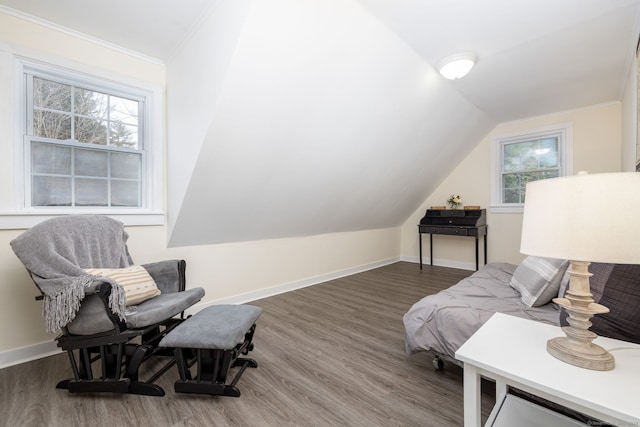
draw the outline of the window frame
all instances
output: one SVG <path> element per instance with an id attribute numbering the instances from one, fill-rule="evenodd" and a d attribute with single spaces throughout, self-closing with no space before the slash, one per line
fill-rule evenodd
<path id="1" fill-rule="evenodd" d="M 14 207 L 11 212 L 2 212 L 0 229 L 30 227 L 45 219 L 65 214 L 99 214 L 108 215 L 121 221 L 128 225 L 163 225 L 165 221 L 163 209 L 163 90 L 160 86 L 127 79 L 115 80 L 112 75 L 104 76 L 97 72 L 79 71 L 26 58 L 16 56 L 14 73 L 15 81 L 14 113 L 18 116 L 15 121 L 14 170 Z M 134 207 L 64 206 L 54 207 L 31 206 L 31 160 L 30 145 L 32 141 L 52 142 L 56 140 L 28 135 L 27 130 L 33 117 L 33 111 L 29 111 L 27 100 L 28 93 L 27 74 L 50 79 L 63 83 L 133 99 L 144 102 L 143 112 L 140 117 L 139 138 L 142 154 L 140 195 L 142 206 Z M 94 148 L 90 144 L 67 141 L 71 145 L 75 144 L 88 149 Z"/>
<path id="2" fill-rule="evenodd" d="M 563 123 L 559 124 L 498 135 L 492 137 L 491 150 L 491 198 L 490 213 L 522 213 L 524 209 L 524 203 L 503 203 L 502 175 L 504 167 L 503 149 L 504 145 L 552 137 L 558 137 L 559 171 L 559 176 L 567 176 L 573 174 L 573 123 Z"/>

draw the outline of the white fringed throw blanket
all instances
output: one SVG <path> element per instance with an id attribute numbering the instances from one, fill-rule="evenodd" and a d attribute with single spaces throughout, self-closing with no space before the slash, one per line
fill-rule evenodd
<path id="1" fill-rule="evenodd" d="M 126 247 L 128 236 L 122 223 L 105 216 L 91 215 L 71 215 L 56 218 L 40 223 L 10 242 L 13 251 L 31 274 L 34 281 L 44 295 L 43 315 L 45 319 L 47 332 L 54 332 L 71 322 L 75 317 L 85 296 L 86 287 L 97 277 L 86 273 L 83 268 L 122 268 L 133 264 Z M 111 281 L 112 287 L 109 306 L 114 313 L 124 320 L 126 296 L 121 286 Z M 109 281 L 101 277 L 100 281 Z"/>

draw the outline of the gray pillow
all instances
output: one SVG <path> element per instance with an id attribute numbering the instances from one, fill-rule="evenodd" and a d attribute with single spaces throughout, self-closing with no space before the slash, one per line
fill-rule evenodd
<path id="1" fill-rule="evenodd" d="M 509 284 L 520 293 L 522 303 L 529 307 L 540 306 L 549 303 L 552 299 L 558 295 L 561 281 L 568 266 L 568 261 L 565 260 L 528 256 L 516 269 Z"/>
<path id="2" fill-rule="evenodd" d="M 590 330 L 599 335 L 640 344 L 640 265 L 604 264 L 592 263 L 588 270 L 593 273 L 590 281 L 591 285 L 591 291 L 595 300 L 599 303 L 610 309 L 609 313 L 600 314 L 590 319 L 592 323 Z M 566 309 L 562 308 L 560 316 L 560 326 L 568 326 Z"/>

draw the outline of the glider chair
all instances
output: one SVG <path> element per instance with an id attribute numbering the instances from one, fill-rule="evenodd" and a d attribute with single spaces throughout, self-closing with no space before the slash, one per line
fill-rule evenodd
<path id="1" fill-rule="evenodd" d="M 205 295 L 202 288 L 185 289 L 185 262 L 181 260 L 162 261 L 141 266 L 134 265 L 126 245 L 128 237 L 122 223 L 105 216 L 91 215 L 68 215 L 44 221 L 11 241 L 11 247 L 26 268 L 42 295 L 36 298 L 43 300 L 43 314 L 48 332 L 61 331 L 56 340 L 59 347 L 68 354 L 73 377 L 58 383 L 56 388 L 67 389 L 70 393 L 107 392 L 163 396 L 165 390 L 153 383 L 176 363 L 172 350 L 158 345 L 161 340 L 184 320 L 184 310 L 196 303 Z M 144 364 L 153 356 L 161 362 Z M 140 379 L 141 369 L 146 377 L 145 382 Z"/>

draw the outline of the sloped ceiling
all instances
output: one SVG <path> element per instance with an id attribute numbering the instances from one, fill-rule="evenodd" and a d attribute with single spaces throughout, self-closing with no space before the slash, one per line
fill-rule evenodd
<path id="1" fill-rule="evenodd" d="M 205 25 L 193 40 L 193 56 L 178 56 L 176 66 L 169 64 L 169 138 L 180 138 L 179 131 L 201 127 L 204 133 L 191 164 L 170 170 L 170 177 L 192 172 L 181 188 L 172 180 L 171 194 L 185 197 L 181 200 L 169 199 L 176 207 L 170 243 L 181 245 L 286 237 L 398 226 L 420 204 L 442 176 L 492 127 L 492 121 L 449 84 L 443 84 L 436 72 L 409 46 L 357 2 L 341 0 L 296 1 L 280 0 L 222 7 L 211 17 L 244 15 L 235 39 L 229 37 L 233 54 L 198 70 L 201 77 L 182 78 L 182 64 L 192 63 L 201 55 L 215 55 L 221 47 L 211 50 L 205 34 L 216 25 Z M 202 94 L 196 109 L 214 105 L 210 119 L 188 123 L 192 100 L 175 101 L 172 95 L 196 91 Z M 209 92 L 212 72 L 225 68 L 224 82 L 219 90 Z M 170 144 L 170 158 L 179 156 L 185 148 Z"/>
<path id="2" fill-rule="evenodd" d="M 398 226 L 411 214 L 447 174 L 497 123 L 621 99 L 625 79 L 635 52 L 640 0 L 358 0 L 190 0 L 178 2 L 167 0 L 57 0 L 0 0 L 1 5 L 155 58 L 167 64 L 167 100 L 169 245 L 176 246 L 277 238 Z M 476 67 L 462 80 L 450 82 L 436 74 L 435 65 L 445 56 L 462 51 L 474 51 L 479 58 Z"/>

